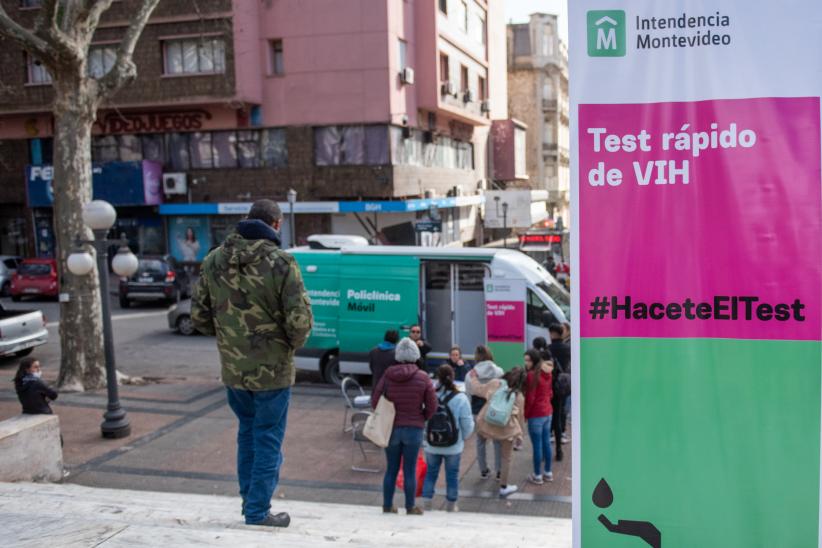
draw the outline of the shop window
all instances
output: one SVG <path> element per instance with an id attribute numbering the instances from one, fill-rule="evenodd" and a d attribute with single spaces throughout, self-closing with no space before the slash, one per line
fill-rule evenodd
<path id="1" fill-rule="evenodd" d="M 167 135 L 168 151 L 168 161 L 172 171 L 187 171 L 190 167 L 188 141 L 188 134 L 174 133 Z"/>
<path id="2" fill-rule="evenodd" d="M 52 83 L 52 76 L 45 66 L 41 62 L 30 55 L 26 53 L 27 79 L 27 83 L 34 85 L 47 85 Z"/>
<path id="3" fill-rule="evenodd" d="M 225 42 L 222 38 L 207 39 L 168 40 L 163 42 L 164 68 L 164 73 L 168 75 L 189 74 L 216 74 L 225 72 Z"/>
<path id="4" fill-rule="evenodd" d="M 113 67 L 116 62 L 117 54 L 117 47 L 113 46 L 93 46 L 89 48 L 87 64 L 87 71 L 89 76 L 93 78 L 100 78 L 109 72 Z"/>
<path id="5" fill-rule="evenodd" d="M 32 165 L 49 165 L 53 163 L 53 138 L 37 138 L 29 140 L 29 163 Z"/>
<path id="6" fill-rule="evenodd" d="M 283 129 L 268 129 L 261 132 L 261 140 L 262 162 L 267 167 L 283 167 L 287 166 L 288 160 L 288 156 L 286 138 L 286 131 Z"/>
<path id="7" fill-rule="evenodd" d="M 256 131 L 237 131 L 237 152 L 240 168 L 256 168 L 261 166 L 260 136 L 260 132 Z"/>
<path id="8" fill-rule="evenodd" d="M 317 166 L 344 165 L 384 165 L 388 163 L 388 137 L 385 126 L 331 126 L 315 129 L 315 158 Z"/>
<path id="9" fill-rule="evenodd" d="M 139 136 L 135 135 L 121 135 L 119 138 L 119 161 L 140 161 L 143 159 L 143 155 L 141 143 Z"/>
<path id="10" fill-rule="evenodd" d="M 236 142 L 236 133 L 233 131 L 223 131 L 212 133 L 212 146 L 213 168 L 236 168 L 238 164 Z"/>
<path id="11" fill-rule="evenodd" d="M 92 162 L 101 163 L 117 161 L 119 160 L 119 144 L 116 136 L 111 135 L 109 136 L 95 137 L 92 141 Z"/>
<path id="12" fill-rule="evenodd" d="M 214 167 L 212 149 L 212 134 L 207 132 L 199 132 L 190 134 L 189 139 L 189 149 L 191 165 L 192 169 L 208 169 Z"/>
<path id="13" fill-rule="evenodd" d="M 167 158 L 164 137 L 162 134 L 149 134 L 140 136 L 142 151 L 144 159 L 159 163 L 165 166 L 167 163 Z"/>

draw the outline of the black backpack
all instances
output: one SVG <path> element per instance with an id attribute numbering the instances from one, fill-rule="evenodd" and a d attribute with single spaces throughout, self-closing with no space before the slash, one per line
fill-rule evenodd
<path id="1" fill-rule="evenodd" d="M 459 393 L 457 392 L 452 392 L 443 400 L 438 398 L 438 406 L 436 411 L 427 424 L 426 431 L 426 436 L 428 444 L 433 447 L 448 447 L 456 444 L 459 440 L 459 432 L 455 417 L 447 404 Z"/>
<path id="2" fill-rule="evenodd" d="M 554 396 L 560 398 L 565 398 L 571 394 L 571 376 L 560 363 L 556 358 L 553 359 L 555 365 L 552 377 L 553 379 L 553 388 Z"/>

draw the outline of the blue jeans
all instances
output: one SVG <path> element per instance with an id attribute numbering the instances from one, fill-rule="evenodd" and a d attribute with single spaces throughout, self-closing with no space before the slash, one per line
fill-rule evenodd
<path id="1" fill-rule="evenodd" d="M 449 455 L 444 455 L 429 453 L 426 452 L 427 470 L 422 493 L 423 498 L 431 499 L 434 495 L 435 487 L 439 474 L 440 466 L 444 461 L 446 482 L 446 499 L 451 502 L 456 502 L 458 498 L 459 478 L 459 474 L 461 454 Z"/>
<path id="2" fill-rule="evenodd" d="M 552 416 L 547 416 L 528 419 L 528 430 L 533 448 L 533 463 L 534 475 L 538 476 L 543 474 L 542 467 L 544 461 L 544 470 L 546 474 L 551 472 L 552 464 L 551 436 Z"/>
<path id="3" fill-rule="evenodd" d="M 405 508 L 410 509 L 415 506 L 416 488 L 416 464 L 419 452 L 423 439 L 423 429 L 414 427 L 394 427 L 388 446 L 385 450 L 387 461 L 387 465 L 383 483 L 383 508 L 392 508 L 398 472 L 400 468 L 400 461 L 402 461 L 404 480 Z"/>
<path id="4" fill-rule="evenodd" d="M 283 461 L 282 448 L 286 430 L 287 414 L 291 392 L 290 388 L 268 391 L 249 391 L 227 387 L 227 396 L 229 405 L 239 420 L 239 426 L 237 438 L 237 464 L 240 492 L 244 502 L 246 523 L 256 523 L 262 521 L 269 513 L 272 495 L 278 484 L 280 469 Z"/>

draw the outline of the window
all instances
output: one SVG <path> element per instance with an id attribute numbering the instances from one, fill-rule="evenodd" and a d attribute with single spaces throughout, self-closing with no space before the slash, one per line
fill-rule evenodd
<path id="1" fill-rule="evenodd" d="M 51 75 L 45 66 L 38 60 L 27 54 L 26 53 L 27 75 L 27 84 L 46 85 L 51 83 L 52 79 Z"/>
<path id="2" fill-rule="evenodd" d="M 286 135 L 285 129 L 268 129 L 261 132 L 261 140 L 262 162 L 267 167 L 285 167 L 288 162 L 288 157 Z"/>
<path id="3" fill-rule="evenodd" d="M 212 133 L 212 167 L 217 168 L 236 168 L 238 164 L 237 150 L 236 146 L 237 136 L 235 131 L 220 131 Z"/>
<path id="4" fill-rule="evenodd" d="M 450 81 L 450 66 L 449 59 L 448 55 L 444 54 L 440 54 L 440 78 L 443 83 Z"/>
<path id="5" fill-rule="evenodd" d="M 271 75 L 284 75 L 284 58 L 283 41 L 279 39 L 270 41 L 270 63 L 271 61 L 270 72 Z"/>
<path id="6" fill-rule="evenodd" d="M 171 171 L 188 171 L 190 167 L 188 141 L 188 134 L 180 133 L 172 133 L 167 135 L 168 155 L 168 163 L 171 167 Z"/>
<path id="7" fill-rule="evenodd" d="M 95 137 L 92 141 L 92 161 L 99 163 L 119 161 L 119 145 L 117 137 L 112 135 L 107 136 Z"/>
<path id="8" fill-rule="evenodd" d="M 31 8 L 40 7 L 42 3 L 42 0 L 21 0 L 20 3 L 20 7 L 27 8 Z"/>
<path id="9" fill-rule="evenodd" d="M 315 129 L 315 161 L 317 166 L 344 165 L 387 165 L 389 161 L 388 155 L 389 149 L 388 136 L 386 126 L 332 126 Z"/>
<path id="10" fill-rule="evenodd" d="M 527 324 L 534 326 L 546 327 L 553 323 L 558 323 L 554 315 L 542 301 L 536 293 L 528 288 L 527 307 Z"/>
<path id="11" fill-rule="evenodd" d="M 553 120 L 545 120 L 544 129 L 544 135 L 543 140 L 544 144 L 552 145 L 556 143 L 555 136 L 554 125 Z"/>
<path id="12" fill-rule="evenodd" d="M 543 100 L 553 100 L 553 86 L 551 80 L 545 79 L 543 83 Z"/>
<path id="13" fill-rule="evenodd" d="M 487 100 L 487 96 L 486 79 L 480 75 L 478 78 L 478 98 L 481 103 Z"/>
<path id="14" fill-rule="evenodd" d="M 207 132 L 197 132 L 189 135 L 189 150 L 191 163 L 191 167 L 195 169 L 206 169 L 214 167 L 212 147 L 212 134 Z"/>
<path id="15" fill-rule="evenodd" d="M 118 148 L 120 161 L 141 161 L 143 158 L 141 143 L 139 136 L 135 135 L 121 135 L 119 138 Z"/>
<path id="16" fill-rule="evenodd" d="M 163 42 L 165 68 L 164 72 L 169 75 L 182 74 L 212 74 L 225 72 L 225 44 L 223 39 L 206 39 L 174 40 Z"/>
<path id="17" fill-rule="evenodd" d="M 398 41 L 398 50 L 399 66 L 400 70 L 406 69 L 407 65 L 407 41 L 400 39 Z"/>
<path id="18" fill-rule="evenodd" d="M 117 55 L 117 48 L 113 46 L 92 46 L 89 50 L 87 65 L 87 71 L 89 76 L 93 78 L 100 78 L 109 72 L 113 67 L 116 61 Z"/>
<path id="19" fill-rule="evenodd" d="M 526 56 L 530 55 L 530 35 L 528 26 L 516 26 L 514 29 L 514 56 Z"/>
<path id="20" fill-rule="evenodd" d="M 164 138 L 162 134 L 150 134 L 146 135 L 141 135 L 140 137 L 144 159 L 157 162 L 163 165 L 166 165 L 167 161 Z"/>
<path id="21" fill-rule="evenodd" d="M 456 19 L 461 28 L 464 32 L 468 32 L 468 5 L 466 0 L 459 0 L 457 3 Z"/>
<path id="22" fill-rule="evenodd" d="M 448 11 L 448 0 L 439 0 L 439 9 L 442 13 L 447 15 Z"/>
<path id="23" fill-rule="evenodd" d="M 460 89 L 464 92 L 469 91 L 469 75 L 468 68 L 464 66 L 460 66 Z"/>
<path id="24" fill-rule="evenodd" d="M 542 38 L 542 54 L 545 56 L 549 56 L 553 55 L 553 29 L 549 24 L 544 27 Z"/>
<path id="25" fill-rule="evenodd" d="M 237 154 L 240 168 L 254 168 L 261 167 L 260 148 L 260 132 L 256 131 L 238 131 L 237 136 Z"/>
<path id="26" fill-rule="evenodd" d="M 393 165 L 410 165 L 470 170 L 474 169 L 473 145 L 469 142 L 458 141 L 447 137 L 438 137 L 432 142 L 426 142 L 423 136 L 423 131 L 412 128 L 410 137 L 403 136 L 403 128 L 391 127 L 390 132 L 391 156 Z"/>
<path id="27" fill-rule="evenodd" d="M 471 29 L 471 34 L 472 38 L 475 42 L 486 46 L 486 27 L 485 12 L 478 12 L 474 14 L 474 22 Z"/>

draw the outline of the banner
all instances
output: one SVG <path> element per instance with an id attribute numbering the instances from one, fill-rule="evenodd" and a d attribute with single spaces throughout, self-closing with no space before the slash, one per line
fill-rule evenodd
<path id="1" fill-rule="evenodd" d="M 488 346 L 495 358 L 495 363 L 507 371 L 517 365 L 521 364 L 526 342 L 526 309 L 525 305 L 526 287 L 524 280 L 512 279 L 499 279 L 487 277 L 484 280 L 484 287 L 486 318 L 486 335 Z"/>
<path id="2" fill-rule="evenodd" d="M 576 547 L 807 547 L 820 545 L 820 439 L 822 251 L 822 143 L 820 136 L 821 65 L 814 50 L 822 30 L 822 5 L 816 0 L 789 0 L 772 4 L 745 0 L 574 0 L 570 5 L 573 213 L 574 313 L 574 542 Z"/>

